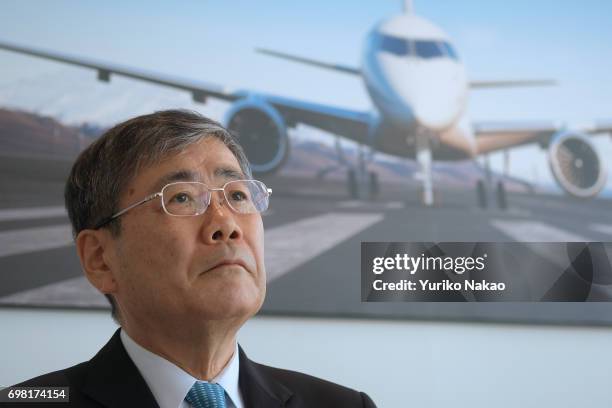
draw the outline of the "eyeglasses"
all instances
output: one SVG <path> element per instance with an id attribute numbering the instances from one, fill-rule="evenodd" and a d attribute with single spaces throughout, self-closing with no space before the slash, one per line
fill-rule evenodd
<path id="1" fill-rule="evenodd" d="M 273 190 L 269 188 L 262 182 L 257 180 L 234 180 L 226 183 L 220 188 L 210 188 L 202 182 L 176 182 L 165 185 L 160 192 L 154 193 L 114 214 L 96 225 L 93 229 L 98 229 L 132 209 L 156 198 L 161 197 L 162 207 L 167 214 L 173 216 L 195 216 L 203 214 L 209 206 L 213 191 L 223 191 L 224 197 L 231 209 L 241 214 L 263 213 L 269 206 L 269 198 Z"/>

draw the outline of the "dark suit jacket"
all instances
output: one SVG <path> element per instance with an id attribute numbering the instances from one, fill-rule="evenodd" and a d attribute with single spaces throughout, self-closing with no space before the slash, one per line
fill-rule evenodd
<path id="1" fill-rule="evenodd" d="M 66 404 L 54 403 L 26 403 L 0 404 L 0 406 L 11 406 L 22 408 L 37 406 L 46 408 L 66 406 L 73 407 L 159 407 L 145 381 L 124 348 L 117 330 L 109 341 L 91 360 L 66 369 L 46 374 L 21 383 L 16 386 L 69 386 L 70 403 Z M 256 408 L 281 407 L 294 408 L 311 407 L 316 408 L 335 407 L 376 407 L 366 394 L 320 379 L 300 373 L 261 365 L 248 359 L 243 350 L 239 346 L 239 387 L 243 396 L 246 408 Z"/>

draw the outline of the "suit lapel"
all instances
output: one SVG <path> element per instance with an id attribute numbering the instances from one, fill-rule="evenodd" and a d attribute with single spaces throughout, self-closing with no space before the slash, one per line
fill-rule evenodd
<path id="1" fill-rule="evenodd" d="M 86 377 L 83 382 L 81 391 L 106 407 L 111 408 L 130 406 L 160 408 L 144 379 L 128 355 L 120 339 L 119 328 L 106 345 L 89 361 Z M 255 363 L 250 360 L 239 345 L 239 385 L 245 404 L 245 408 L 263 408 L 284 407 L 286 403 L 293 394 L 288 388 L 268 375 Z"/>
<path id="2" fill-rule="evenodd" d="M 118 329 L 106 345 L 90 360 L 86 378 L 81 391 L 108 408 L 131 406 L 160 408 L 141 374 L 127 353 L 120 339 L 120 329 Z"/>
<path id="3" fill-rule="evenodd" d="M 239 385 L 245 404 L 245 408 L 260 408 L 284 407 L 287 401 L 293 394 L 289 389 L 279 382 L 269 376 L 255 363 L 248 359 L 241 347 L 239 345 Z"/>

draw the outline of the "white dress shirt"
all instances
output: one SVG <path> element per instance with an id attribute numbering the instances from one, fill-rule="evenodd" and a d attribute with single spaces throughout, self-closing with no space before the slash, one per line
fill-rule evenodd
<path id="1" fill-rule="evenodd" d="M 120 334 L 121 340 L 128 354 L 140 372 L 156 400 L 160 408 L 192 408 L 191 404 L 184 400 L 187 394 L 195 382 L 199 380 L 169 361 L 153 353 L 136 343 L 125 331 L 121 329 Z M 243 402 L 239 387 L 239 368 L 238 347 L 236 342 L 233 355 L 228 363 L 217 376 L 209 382 L 221 384 L 226 393 L 226 402 L 227 408 L 243 408 Z"/>

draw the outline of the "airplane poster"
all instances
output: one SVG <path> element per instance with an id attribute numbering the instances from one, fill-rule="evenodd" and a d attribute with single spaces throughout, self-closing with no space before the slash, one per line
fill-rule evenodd
<path id="1" fill-rule="evenodd" d="M 506 4 L 472 0 L 460 3 L 395 1 L 354 3 L 202 2 L 146 7 L 138 3 L 109 5 L 23 2 L 6 3 L 0 21 L 0 124 L 2 198 L 0 202 L 0 304 L 4 307 L 63 307 L 108 308 L 106 300 L 83 278 L 63 205 L 62 188 L 74 157 L 113 124 L 137 115 L 168 108 L 192 109 L 219 121 L 237 135 L 249 158 L 255 175 L 274 190 L 269 210 L 264 216 L 268 294 L 262 313 L 271 314 L 409 319 L 435 319 L 587 324 L 612 324 L 610 303 L 522 304 L 366 303 L 360 299 L 360 243 L 364 242 L 608 242 L 612 236 L 612 181 L 609 168 L 612 155 L 612 55 L 608 45 L 612 32 L 604 17 L 610 10 L 599 2 L 560 5 Z"/>

